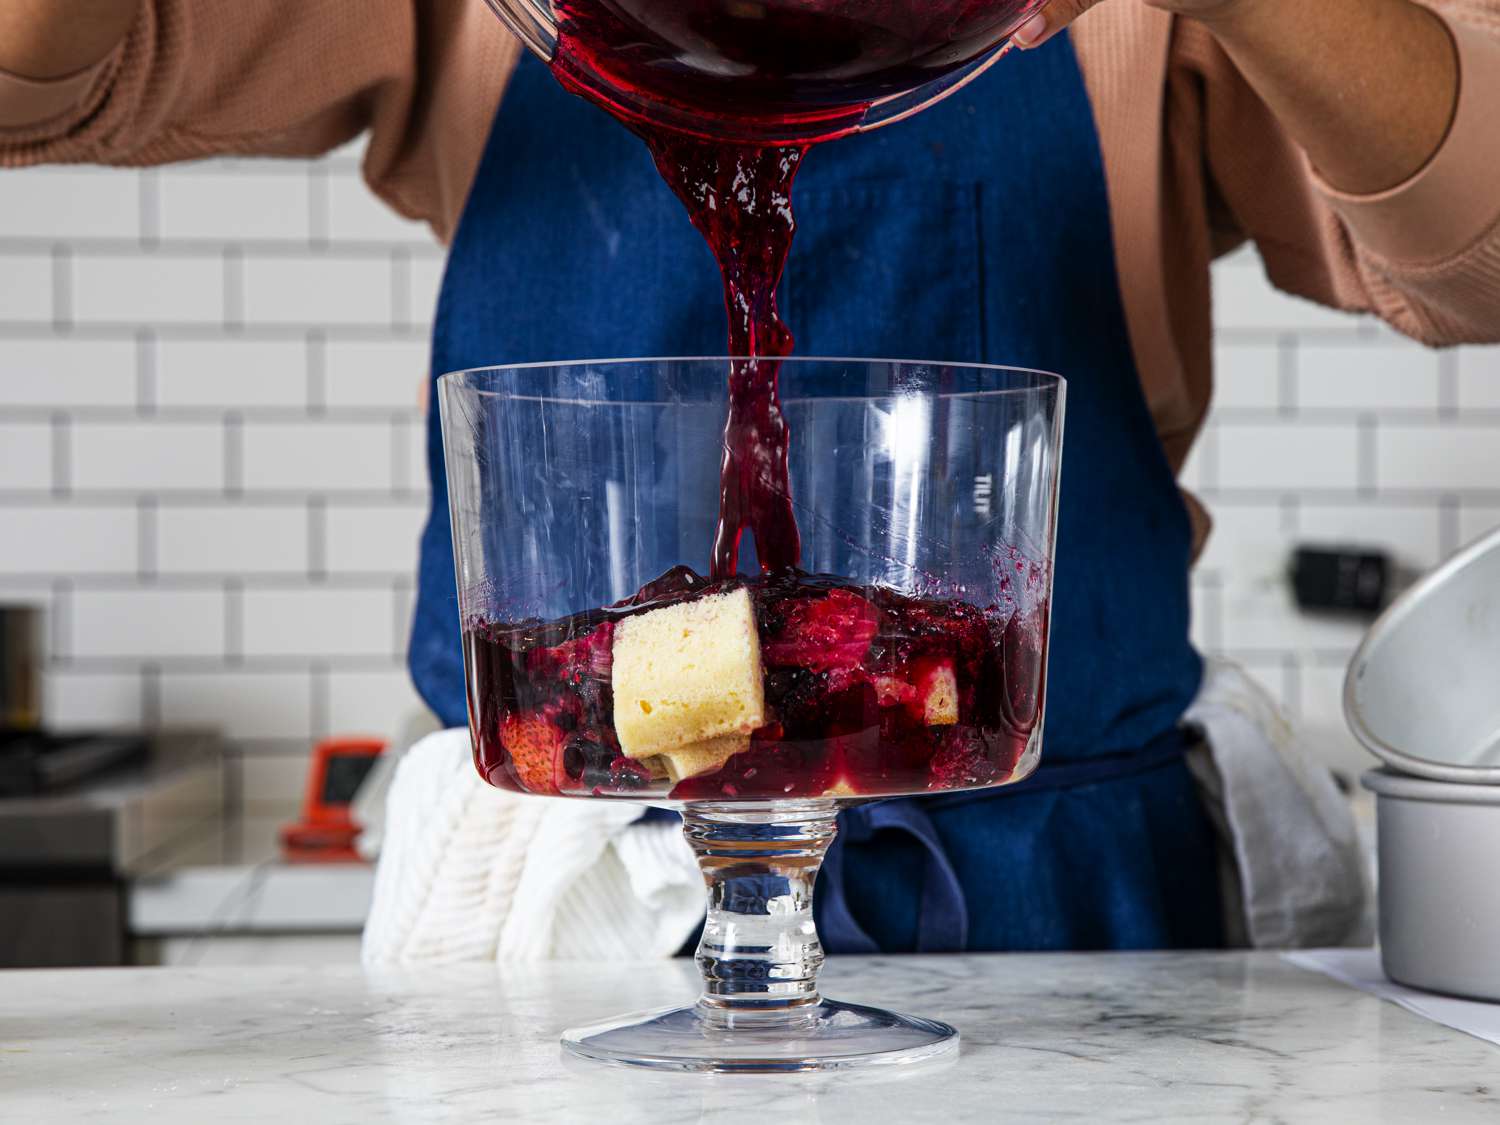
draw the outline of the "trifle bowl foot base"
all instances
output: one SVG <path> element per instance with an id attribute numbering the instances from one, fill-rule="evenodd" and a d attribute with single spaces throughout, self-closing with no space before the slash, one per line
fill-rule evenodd
<path id="1" fill-rule="evenodd" d="M 807 1072 L 911 1064 L 940 1058 L 958 1050 L 959 1032 L 945 1023 L 853 1004 L 824 1000 L 797 1013 L 714 1012 L 697 1005 L 634 1014 L 564 1032 L 562 1045 L 573 1054 L 598 1061 L 654 1069 L 719 1073 Z"/>

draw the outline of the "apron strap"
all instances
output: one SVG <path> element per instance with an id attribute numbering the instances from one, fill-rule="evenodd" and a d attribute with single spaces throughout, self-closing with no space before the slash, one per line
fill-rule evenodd
<path id="1" fill-rule="evenodd" d="M 915 949 L 923 953 L 956 952 L 967 950 L 969 921 L 964 889 L 930 814 L 977 801 L 995 802 L 1042 791 L 1065 789 L 1122 779 L 1155 769 L 1181 757 L 1195 741 L 1190 731 L 1177 727 L 1140 750 L 1045 765 L 1024 781 L 997 789 L 970 791 L 933 798 L 904 798 L 856 806 L 840 814 L 838 834 L 824 861 L 817 893 L 822 909 L 820 928 L 828 938 L 835 935 L 841 953 L 877 954 L 881 949 L 854 917 L 849 902 L 851 892 L 846 873 L 844 847 L 864 844 L 880 831 L 905 831 L 926 853 Z"/>
<path id="2" fill-rule="evenodd" d="M 869 841 L 878 831 L 904 831 L 925 849 L 923 887 L 917 937 L 917 952 L 960 952 L 968 948 L 968 913 L 962 885 L 931 819 L 923 805 L 909 800 L 897 800 L 853 807 L 841 814 L 838 835 L 825 858 L 818 890 L 824 909 L 824 928 L 839 935 L 841 949 L 862 953 L 880 953 L 879 947 L 856 921 L 848 905 L 843 849 L 846 844 L 855 845 Z"/>

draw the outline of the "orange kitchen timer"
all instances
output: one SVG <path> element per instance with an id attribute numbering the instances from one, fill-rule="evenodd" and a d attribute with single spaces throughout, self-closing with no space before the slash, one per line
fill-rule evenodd
<path id="1" fill-rule="evenodd" d="M 362 827 L 350 817 L 349 808 L 356 793 L 386 746 L 385 741 L 372 738 L 332 738 L 322 742 L 314 748 L 305 797 L 300 820 L 282 827 L 280 838 L 284 858 L 293 862 L 346 862 L 360 860 L 353 845 Z"/>

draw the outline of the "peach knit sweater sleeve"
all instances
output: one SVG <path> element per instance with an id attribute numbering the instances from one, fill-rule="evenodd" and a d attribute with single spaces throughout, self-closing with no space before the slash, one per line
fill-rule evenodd
<path id="1" fill-rule="evenodd" d="M 1208 409 L 1213 378 L 1208 266 L 1214 256 L 1248 239 L 1257 243 L 1272 281 L 1284 290 L 1333 306 L 1376 313 L 1403 332 L 1433 345 L 1500 339 L 1500 0 L 1428 0 L 1447 20 L 1458 50 L 1461 90 L 1450 134 L 1426 166 L 1404 184 L 1374 196 L 1350 196 L 1326 186 L 1204 27 L 1131 0 L 1108 0 L 1083 17 L 1072 32 L 1097 120 L 1109 188 L 1122 293 L 1141 379 L 1169 460 L 1180 467 Z M 159 163 L 223 153 L 313 155 L 369 131 L 365 175 L 374 190 L 401 213 L 428 220 L 445 240 L 458 222 L 494 113 L 520 48 L 480 0 L 142 0 L 142 13 L 123 43 L 95 68 L 48 83 L 0 73 L 0 167 L 52 162 Z"/>
<path id="2" fill-rule="evenodd" d="M 143 0 L 140 17 L 113 54 L 85 72 L 48 83 L 0 72 L 0 167 L 47 163 L 158 164 L 223 154 L 306 156 L 322 153 L 369 131 L 365 175 L 373 190 L 406 216 L 429 220 L 443 237 L 452 232 L 518 47 L 482 2 L 471 0 Z"/>
<path id="3" fill-rule="evenodd" d="M 1271 280 L 1284 290 L 1339 307 L 1373 311 L 1407 334 L 1434 345 L 1500 339 L 1500 36 L 1500 4 L 1488 0 L 1433 4 L 1445 14 L 1459 53 L 1461 90 L 1447 139 L 1432 159 L 1405 183 L 1377 195 L 1359 196 L 1338 192 L 1322 181 L 1244 81 L 1224 80 L 1234 69 L 1212 39 L 1200 26 L 1183 24 L 1179 53 L 1183 73 L 1205 77 L 1204 141 L 1218 236 L 1246 237 L 1257 243 Z"/>

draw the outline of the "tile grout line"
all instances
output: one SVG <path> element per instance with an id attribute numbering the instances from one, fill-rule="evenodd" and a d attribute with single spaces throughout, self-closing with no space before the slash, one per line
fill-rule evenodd
<path id="1" fill-rule="evenodd" d="M 1451 422 L 1459 418 L 1459 381 L 1458 356 L 1456 352 L 1449 351 L 1438 354 L 1438 417 L 1442 420 Z"/>
<path id="2" fill-rule="evenodd" d="M 1458 496 L 1446 495 L 1438 501 L 1439 528 L 1439 550 L 1441 559 L 1448 559 L 1462 547 L 1460 524 L 1461 512 Z"/>
<path id="3" fill-rule="evenodd" d="M 231 664 L 220 656 L 217 663 L 211 658 L 200 655 L 168 655 L 151 658 L 165 670 L 180 673 L 225 673 L 299 674 L 307 672 L 314 658 L 304 654 L 285 653 L 269 656 L 248 656 Z M 80 657 L 70 656 L 58 661 L 67 667 L 93 673 L 128 673 L 138 671 L 145 658 L 139 655 Z M 341 671 L 371 673 L 404 671 L 405 661 L 395 661 L 388 652 L 375 654 L 341 655 L 337 662 Z"/>
<path id="4" fill-rule="evenodd" d="M 1206 495 L 1217 492 L 1219 483 L 1219 432 L 1216 425 L 1206 425 L 1200 438 L 1202 445 L 1200 480 L 1201 491 Z"/>
<path id="5" fill-rule="evenodd" d="M 160 172 L 152 167 L 138 171 L 138 217 L 140 245 L 143 250 L 156 250 L 160 243 Z"/>
<path id="6" fill-rule="evenodd" d="M 324 661 L 316 661 L 309 668 L 309 722 L 313 738 L 320 741 L 330 736 L 331 717 L 331 685 L 329 664 Z"/>
<path id="7" fill-rule="evenodd" d="M 232 336 L 237 335 L 245 328 L 244 258 L 243 249 L 238 246 L 226 246 L 222 252 L 222 287 L 222 324 L 223 332 Z"/>
<path id="8" fill-rule="evenodd" d="M 1428 430 L 1485 432 L 1500 428 L 1500 407 L 1473 407 L 1447 420 L 1440 419 L 1436 411 L 1428 408 L 1387 408 L 1377 411 L 1353 406 L 1346 408 L 1299 408 L 1296 421 L 1307 426 L 1330 428 L 1355 425 L 1362 419 L 1375 419 L 1385 428 Z M 414 403 L 409 409 L 378 401 L 367 405 L 356 403 L 324 404 L 316 413 L 321 420 L 375 423 L 395 417 L 407 422 L 420 422 L 424 419 Z M 1214 428 L 1257 429 L 1268 430 L 1286 426 L 1286 419 L 1273 408 L 1245 407 L 1217 407 L 1203 432 L 1203 438 Z M 296 402 L 231 407 L 249 421 L 284 422 L 305 419 L 313 412 L 306 394 Z M 196 423 L 219 415 L 225 407 L 218 405 L 158 405 L 153 412 L 163 422 Z M 140 412 L 139 404 L 82 405 L 71 409 L 79 418 L 94 421 L 132 421 Z M 242 335 L 229 340 L 220 335 L 212 340 L 230 345 L 252 342 L 307 344 L 309 331 L 303 327 L 292 337 L 263 338 L 257 341 Z M 41 404 L 0 407 L 12 420 L 47 416 L 55 407 Z M 157 328 L 133 328 L 117 341 L 138 343 L 147 336 L 159 353 L 162 335 Z M 319 346 L 326 350 L 329 342 L 320 330 L 312 330 L 323 339 Z M 375 342 L 389 344 L 413 342 L 392 338 Z"/>
<path id="9" fill-rule="evenodd" d="M 386 258 L 393 252 L 403 252 L 416 259 L 440 261 L 447 252 L 438 241 L 425 239 L 329 238 L 324 245 L 311 246 L 308 233 L 283 237 L 248 237 L 228 230 L 223 236 L 153 236 L 148 246 L 139 229 L 131 235 L 69 237 L 67 242 L 74 252 L 98 259 L 138 260 L 145 251 L 165 259 L 201 259 L 218 257 L 229 248 L 236 248 L 253 258 L 296 260 L 317 256 L 337 261 L 367 261 Z M 56 244 L 56 235 L 10 236 L 0 235 L 0 257 L 45 254 Z M 1253 329 L 1249 331 L 1280 332 L 1286 329 Z"/>
<path id="10" fill-rule="evenodd" d="M 314 251 L 326 251 L 329 246 L 330 218 L 330 188 L 327 162 L 318 161 L 311 164 L 307 174 L 307 189 L 309 214 L 308 247 Z"/>
<path id="11" fill-rule="evenodd" d="M 307 574 L 310 580 L 320 583 L 326 582 L 328 577 L 327 562 L 327 501 L 324 495 L 315 495 L 308 498 L 306 510 L 307 545 L 308 549 Z"/>
<path id="12" fill-rule="evenodd" d="M 394 617 L 392 655 L 395 660 L 404 661 L 408 650 L 414 601 L 414 584 L 408 576 L 397 576 L 392 585 L 392 606 Z"/>
<path id="13" fill-rule="evenodd" d="M 1300 363 L 1298 339 L 1295 333 L 1286 333 L 1277 341 L 1278 371 L 1278 414 L 1285 418 L 1294 418 L 1299 414 L 1300 384 Z"/>
<path id="14" fill-rule="evenodd" d="M 324 417 L 328 414 L 327 391 L 327 342 L 325 334 L 316 328 L 307 332 L 304 343 L 306 375 L 306 412 L 311 417 Z"/>
<path id="15" fill-rule="evenodd" d="M 144 582 L 154 582 L 158 576 L 157 552 L 158 516 L 158 504 L 154 496 L 142 496 L 138 503 L 137 531 L 138 537 L 138 547 L 137 566 L 139 578 Z"/>
<path id="16" fill-rule="evenodd" d="M 51 318 L 53 333 L 64 334 L 71 329 L 73 322 L 73 289 L 72 250 L 66 244 L 56 243 L 51 250 L 52 272 L 52 314 Z"/>
<path id="17" fill-rule="evenodd" d="M 1378 416 L 1373 413 L 1361 413 L 1357 422 L 1357 470 L 1358 492 L 1363 497 L 1369 498 L 1378 495 Z"/>
<path id="18" fill-rule="evenodd" d="M 244 663 L 244 608 L 243 601 L 244 589 L 243 582 L 237 578 L 228 578 L 223 581 L 224 645 L 223 659 L 227 667 L 237 668 Z"/>
<path id="19" fill-rule="evenodd" d="M 158 412 L 158 357 L 156 336 L 150 328 L 141 328 L 136 335 L 136 412 L 143 416 L 155 416 Z"/>
<path id="20" fill-rule="evenodd" d="M 55 500 L 63 500 L 71 498 L 73 492 L 71 467 L 73 438 L 71 418 L 65 411 L 55 411 L 52 415 L 50 425 L 51 455 L 51 484 L 50 495 Z"/>
<path id="21" fill-rule="evenodd" d="M 399 414 L 389 417 L 390 463 L 389 491 L 392 497 L 402 496 L 410 491 L 405 484 L 411 475 L 411 469 L 407 437 L 403 430 L 407 422 L 407 417 Z"/>
<path id="22" fill-rule="evenodd" d="M 163 724 L 162 689 L 162 667 L 153 661 L 145 661 L 140 666 L 142 700 L 141 703 L 143 727 L 148 731 L 153 732 L 160 730 Z"/>
<path id="23" fill-rule="evenodd" d="M 242 415 L 236 411 L 226 411 L 223 416 L 223 449 L 224 461 L 222 469 L 223 479 L 222 494 L 227 499 L 238 499 L 244 494 L 244 463 L 243 432 L 244 424 Z"/>
<path id="24" fill-rule="evenodd" d="M 410 291 L 411 277 L 411 254 L 404 249 L 399 248 L 391 251 L 390 258 L 390 280 L 391 288 L 390 299 L 391 317 L 390 326 L 394 331 L 404 334 L 410 331 L 411 325 Z"/>
<path id="25" fill-rule="evenodd" d="M 51 615 L 50 646 L 49 660 L 67 668 L 72 663 L 74 646 L 72 642 L 73 623 L 73 586 L 70 580 L 59 578 L 52 581 L 49 609 Z"/>

